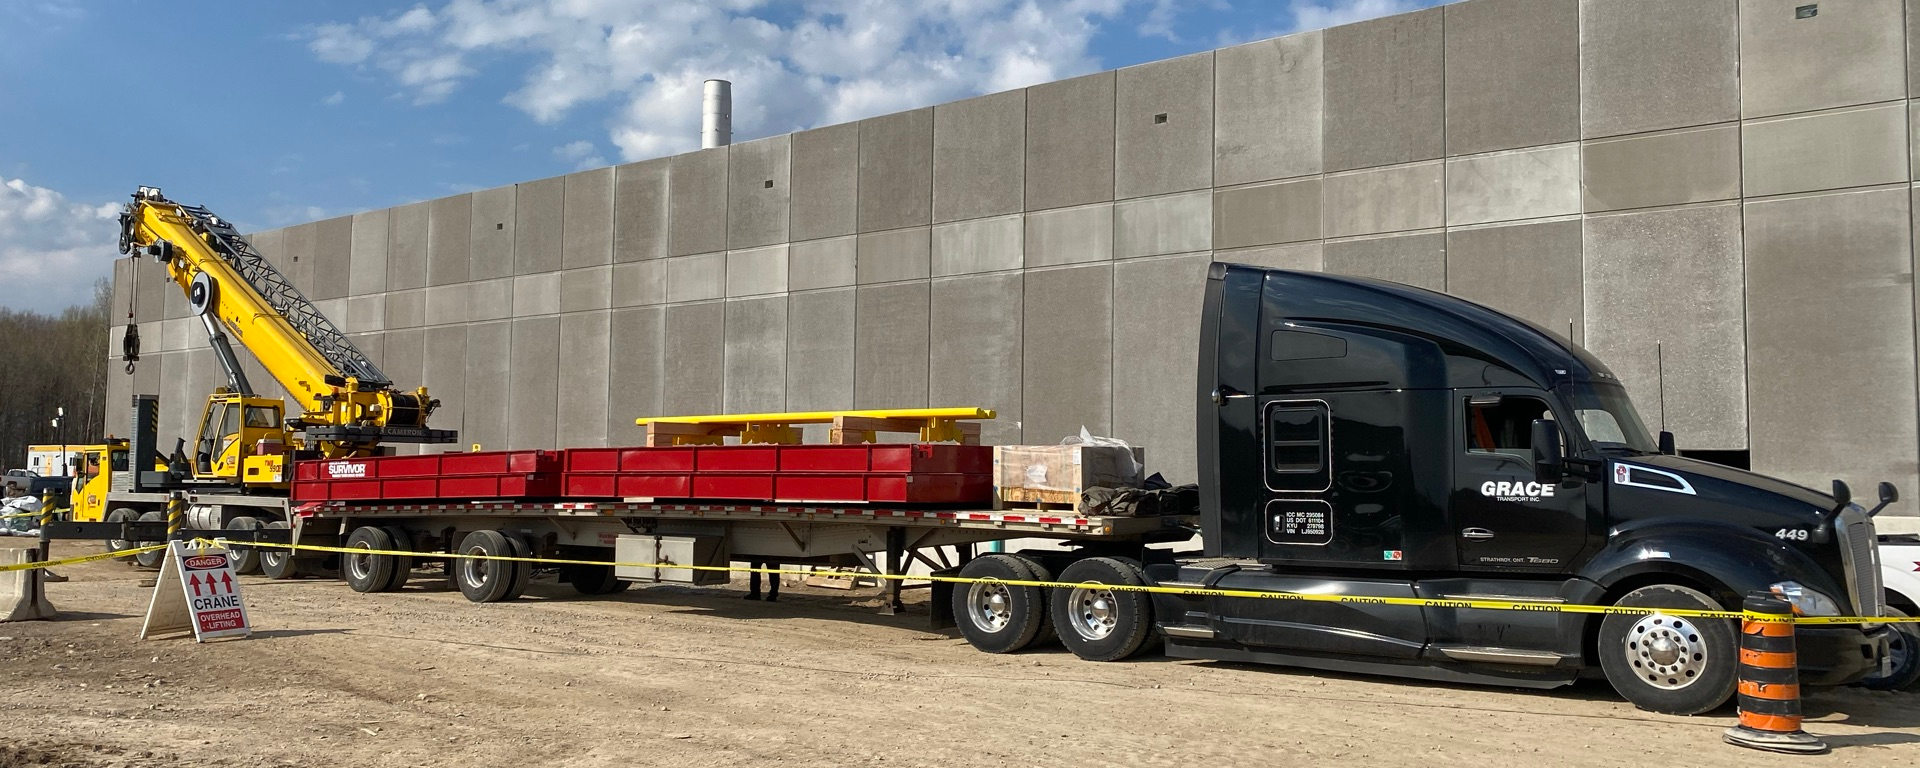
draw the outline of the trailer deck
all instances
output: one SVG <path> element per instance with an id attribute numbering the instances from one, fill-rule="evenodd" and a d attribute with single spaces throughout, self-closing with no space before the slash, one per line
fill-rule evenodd
<path id="1" fill-rule="evenodd" d="M 740 522 L 804 522 L 853 523 L 922 528 L 951 528 L 992 533 L 1003 539 L 1010 534 L 1036 537 L 1109 538 L 1131 539 L 1159 532 L 1188 531 L 1198 524 L 1195 516 L 1146 517 L 1086 516 L 1039 510 L 1015 511 L 891 508 L 842 505 L 657 503 L 642 501 L 616 502 L 566 502 L 479 501 L 467 503 L 437 502 L 386 504 L 357 504 L 341 502 L 316 502 L 295 507 L 295 516 L 312 519 L 453 516 L 677 519 Z"/>

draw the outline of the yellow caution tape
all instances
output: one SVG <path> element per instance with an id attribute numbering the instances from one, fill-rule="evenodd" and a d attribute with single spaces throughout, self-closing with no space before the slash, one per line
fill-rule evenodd
<path id="1" fill-rule="evenodd" d="M 1096 582 L 1071 583 L 1054 581 L 949 576 L 870 573 L 829 573 L 771 568 L 564 559 L 385 550 L 329 546 L 214 540 L 216 544 L 263 547 L 356 555 L 489 560 L 555 565 L 581 565 L 850 578 L 928 581 L 961 584 L 995 583 L 1010 586 L 1046 588 L 1071 588 L 1094 587 L 1115 591 L 1314 602 L 1360 605 L 1388 605 L 1418 607 L 1612 615 L 1643 615 L 1657 613 L 1673 616 L 1803 624 L 1920 623 L 1920 617 L 1825 617 L 1779 616 L 1741 611 L 1585 605 L 1535 601 L 1469 599 L 1437 599 L 1315 594 L 1276 591 L 1149 585 L 1107 584 Z"/>
<path id="2" fill-rule="evenodd" d="M 168 546 L 163 543 L 132 548 L 119 551 L 24 563 L 0 565 L 0 572 L 21 571 L 97 561 L 131 556 L 148 552 L 163 550 Z"/>

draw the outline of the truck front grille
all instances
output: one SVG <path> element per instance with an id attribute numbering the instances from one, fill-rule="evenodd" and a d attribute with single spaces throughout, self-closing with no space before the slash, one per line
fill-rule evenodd
<path id="1" fill-rule="evenodd" d="M 1839 541 L 1851 606 L 1857 616 L 1876 617 L 1884 615 L 1884 600 L 1874 523 L 1859 505 L 1849 505 L 1836 520 L 1835 528 L 1840 537 Z"/>

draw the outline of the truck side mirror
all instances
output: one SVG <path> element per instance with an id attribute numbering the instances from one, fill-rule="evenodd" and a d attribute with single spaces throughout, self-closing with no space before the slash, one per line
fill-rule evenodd
<path id="1" fill-rule="evenodd" d="M 1868 517 L 1873 517 L 1883 510 L 1888 506 L 1898 500 L 1899 496 L 1897 489 L 1892 483 L 1883 481 L 1878 484 L 1878 489 L 1879 504 L 1867 513 Z"/>
<path id="2" fill-rule="evenodd" d="M 1832 490 L 1831 495 L 1836 500 L 1835 513 L 1843 509 L 1852 502 L 1850 487 L 1842 480 L 1836 479 L 1832 481 Z"/>
<path id="3" fill-rule="evenodd" d="M 1669 431 L 1663 430 L 1659 432 L 1658 441 L 1658 450 L 1661 455 L 1675 455 L 1677 452 L 1674 435 Z"/>
<path id="4" fill-rule="evenodd" d="M 1554 421 L 1546 419 L 1537 419 L 1532 422 L 1531 431 L 1531 442 L 1536 482 L 1547 483 L 1558 483 L 1565 475 L 1565 465 L 1561 444 L 1561 436 Z"/>

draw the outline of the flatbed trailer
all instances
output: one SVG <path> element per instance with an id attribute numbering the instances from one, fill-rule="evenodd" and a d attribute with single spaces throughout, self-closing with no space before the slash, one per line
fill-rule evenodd
<path id="1" fill-rule="evenodd" d="M 903 576 L 918 563 L 934 573 L 954 573 L 972 558 L 975 545 L 1012 539 L 1056 539 L 1086 549 L 1134 555 L 1150 544 L 1190 540 L 1198 529 L 1196 516 L 1146 517 L 1094 516 L 1048 510 L 998 510 L 845 504 L 636 502 L 505 501 L 381 503 L 317 502 L 294 507 L 294 544 L 407 551 L 498 555 L 503 553 L 474 551 L 463 543 L 477 532 L 502 532 L 524 557 L 599 561 L 668 561 L 718 567 L 737 561 L 846 567 L 873 574 Z M 587 594 L 616 589 L 613 581 L 714 583 L 725 579 L 725 572 L 659 569 L 609 575 L 598 569 L 562 568 L 562 577 Z M 398 588 L 393 581 L 372 579 L 370 569 L 392 572 L 387 578 L 404 583 L 407 574 L 367 556 L 353 555 L 339 565 L 351 584 L 365 592 Z M 482 588 L 485 574 L 449 566 L 455 582 L 471 576 L 476 583 L 461 585 L 469 595 L 509 599 L 517 590 L 496 594 Z M 883 612 L 893 613 L 901 608 L 902 579 L 886 578 Z M 319 566 L 321 558 L 302 554 L 297 559 Z M 636 546 L 648 552 L 646 556 L 621 555 Z"/>

